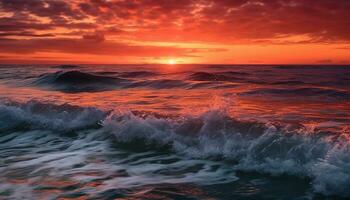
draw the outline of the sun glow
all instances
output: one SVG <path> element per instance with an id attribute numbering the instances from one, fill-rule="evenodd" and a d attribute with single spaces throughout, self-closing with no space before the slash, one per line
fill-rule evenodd
<path id="1" fill-rule="evenodd" d="M 176 61 L 172 59 L 171 59 L 166 62 L 170 65 L 172 65 L 176 64 Z"/>

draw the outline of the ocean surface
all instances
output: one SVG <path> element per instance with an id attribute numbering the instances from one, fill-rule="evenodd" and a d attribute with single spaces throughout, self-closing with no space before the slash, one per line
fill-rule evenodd
<path id="1" fill-rule="evenodd" d="M 302 200 L 317 199 L 350 199 L 350 66 L 324 66 L 260 65 L 84 65 L 0 65 L 0 199 L 22 200 L 27 199 L 80 199 L 160 200 L 167 199 L 187 200 L 292 199 Z"/>

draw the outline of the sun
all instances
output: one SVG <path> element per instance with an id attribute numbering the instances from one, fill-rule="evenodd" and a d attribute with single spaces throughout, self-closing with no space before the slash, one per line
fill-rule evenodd
<path id="1" fill-rule="evenodd" d="M 176 61 L 172 59 L 171 59 L 167 61 L 167 64 L 172 65 L 176 64 Z"/>

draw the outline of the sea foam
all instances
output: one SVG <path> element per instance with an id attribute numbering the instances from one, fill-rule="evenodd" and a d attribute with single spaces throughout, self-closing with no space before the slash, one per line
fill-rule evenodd
<path id="1" fill-rule="evenodd" d="M 311 131 L 304 127 L 292 130 L 287 127 L 268 123 L 244 122 L 232 118 L 222 109 L 210 109 L 199 115 L 188 115 L 177 118 L 162 117 L 154 115 L 140 116 L 130 111 L 117 111 L 111 112 L 101 111 L 96 108 L 84 108 L 66 105 L 43 104 L 38 102 L 29 102 L 27 103 L 9 103 L 0 105 L 0 130 L 5 133 L 21 128 L 25 125 L 26 130 L 49 130 L 53 132 L 60 132 L 75 131 L 83 129 L 92 129 L 111 136 L 120 144 L 127 144 L 131 148 L 140 148 L 131 144 L 143 145 L 146 149 L 161 150 L 166 149 L 181 157 L 212 161 L 232 161 L 231 169 L 235 171 L 242 171 L 257 172 L 277 176 L 285 174 L 310 179 L 314 191 L 327 195 L 333 195 L 350 196 L 350 139 L 348 130 L 338 133 Z"/>

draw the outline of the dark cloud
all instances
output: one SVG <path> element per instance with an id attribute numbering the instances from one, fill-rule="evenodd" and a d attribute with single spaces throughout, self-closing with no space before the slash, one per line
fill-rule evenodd
<path id="1" fill-rule="evenodd" d="M 0 37 L 5 36 L 5 37 L 8 36 L 16 36 L 33 37 L 52 37 L 55 35 L 53 34 L 37 34 L 31 31 L 27 31 L 15 32 L 14 31 L 2 32 L 0 30 Z"/>
<path id="2" fill-rule="evenodd" d="M 24 31 L 29 29 L 38 30 L 49 30 L 53 27 L 52 26 L 51 24 L 39 23 L 36 22 L 31 20 L 26 20 L 26 21 L 9 17 L 2 17 L 4 18 L 0 18 L 0 30 L 4 32 L 19 31 Z"/>
<path id="3" fill-rule="evenodd" d="M 97 32 L 91 33 L 90 33 L 83 35 L 83 39 L 92 41 L 97 42 L 103 42 L 105 39 L 105 37 L 103 33 L 101 32 L 95 31 Z"/>
<path id="4" fill-rule="evenodd" d="M 92 30 L 97 28 L 102 29 L 107 29 L 113 26 L 123 31 L 133 27 L 133 34 L 142 39 L 157 40 L 142 32 L 155 31 L 158 39 L 164 39 L 182 41 L 219 41 L 223 40 L 230 41 L 258 39 L 272 39 L 279 37 L 307 34 L 315 42 L 350 41 L 350 19 L 350 1 L 320 0 L 316 1 L 302 0 L 271 0 L 267 1 L 249 0 L 222 0 L 218 1 L 210 0 L 110 0 L 67 1 L 63 0 L 0 0 L 1 11 L 15 13 L 14 17 L 0 19 L 0 29 L 8 31 L 19 31 L 29 29 L 41 30 L 45 29 L 50 30 L 56 27 L 62 27 L 72 29 L 79 29 Z M 50 18 L 49 22 L 34 21 L 33 16 Z"/>
<path id="5" fill-rule="evenodd" d="M 62 17 L 66 17 L 76 19 L 80 19 L 84 18 L 84 17 L 79 10 L 72 7 L 71 1 L 55 0 L 1 0 L 0 4 L 1 4 L 3 10 L 10 12 L 28 12 L 35 15 L 42 17 L 48 17 L 54 20 L 58 20 Z"/>

